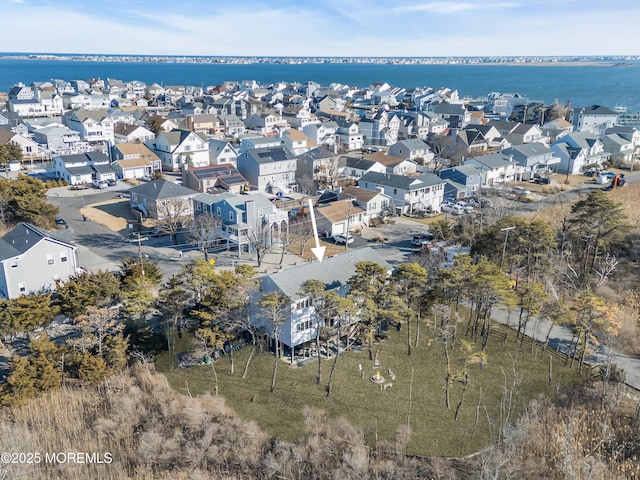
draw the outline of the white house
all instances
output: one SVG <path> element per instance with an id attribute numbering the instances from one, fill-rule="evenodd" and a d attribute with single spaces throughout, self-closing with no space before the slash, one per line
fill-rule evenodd
<path id="1" fill-rule="evenodd" d="M 440 206 L 443 202 L 445 181 L 433 174 L 423 174 L 411 177 L 393 174 L 370 172 L 362 177 L 358 183 L 360 188 L 380 191 L 392 199 L 395 209 L 400 213 L 411 213 L 415 211 L 440 211 Z"/>
<path id="2" fill-rule="evenodd" d="M 63 124 L 73 130 L 79 132 L 82 139 L 90 144 L 95 144 L 110 145 L 114 143 L 114 121 L 105 110 L 88 110 L 81 109 L 65 113 L 62 117 Z"/>
<path id="3" fill-rule="evenodd" d="M 558 172 L 569 174 L 576 174 L 580 172 L 588 165 L 602 165 L 610 158 L 611 154 L 605 151 L 603 143 L 593 134 L 587 130 L 583 132 L 576 132 L 563 136 L 551 145 L 551 149 L 556 157 L 560 157 L 560 162 L 558 166 Z"/>
<path id="4" fill-rule="evenodd" d="M 576 132 L 589 132 L 596 135 L 602 135 L 607 129 L 612 127 L 617 123 L 618 113 L 606 107 L 598 105 L 591 105 L 593 106 L 579 108 L 575 107 L 570 111 L 569 120 L 575 127 Z"/>
<path id="5" fill-rule="evenodd" d="M 115 180 L 116 176 L 116 172 L 111 168 L 109 158 L 104 154 L 100 152 L 86 152 L 86 153 L 54 157 L 54 170 L 57 178 L 61 178 L 67 181 L 71 185 L 90 183 L 94 180 Z"/>
<path id="6" fill-rule="evenodd" d="M 484 155 L 471 158 L 465 161 L 463 165 L 473 165 L 481 170 L 482 176 L 482 186 L 490 187 L 518 180 L 520 180 L 525 168 L 517 163 L 514 159 L 507 155 L 500 153 Z"/>
<path id="7" fill-rule="evenodd" d="M 183 169 L 185 165 L 196 167 L 205 166 L 210 164 L 209 151 L 209 142 L 205 135 L 201 133 L 197 133 L 186 130 L 173 130 L 169 132 L 161 132 L 158 136 L 154 145 L 147 141 L 147 146 L 153 149 L 161 160 L 163 170 L 176 171 Z"/>
<path id="8" fill-rule="evenodd" d="M 0 297 L 11 299 L 25 295 L 54 290 L 56 286 L 56 281 L 65 281 L 71 276 L 78 274 L 79 270 L 79 264 L 77 254 L 77 247 L 66 241 L 62 240 L 60 235 L 55 232 L 49 232 L 27 223 L 20 223 L 0 239 Z"/>
<path id="9" fill-rule="evenodd" d="M 122 123 L 118 123 L 114 129 L 114 137 L 115 143 L 131 143 L 136 142 L 143 143 L 147 141 L 155 139 L 155 134 L 149 129 L 139 125 L 133 125 Z"/>

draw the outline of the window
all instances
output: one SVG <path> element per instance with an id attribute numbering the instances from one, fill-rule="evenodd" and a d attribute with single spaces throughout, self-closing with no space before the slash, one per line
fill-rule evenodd
<path id="1" fill-rule="evenodd" d="M 67 256 L 67 252 L 65 251 L 61 252 L 60 253 L 60 260 L 62 263 L 67 262 L 68 258 Z"/>
<path id="2" fill-rule="evenodd" d="M 14 269 L 18 267 L 18 265 L 17 261 L 15 261 L 11 263 L 11 268 Z"/>
<path id="3" fill-rule="evenodd" d="M 217 207 L 216 212 L 217 212 L 217 216 L 220 217 L 221 215 L 221 207 Z"/>
<path id="4" fill-rule="evenodd" d="M 229 211 L 229 220 L 232 221 L 234 220 L 234 216 L 232 211 Z"/>
<path id="5" fill-rule="evenodd" d="M 201 211 L 201 204 L 200 202 L 196 202 L 196 209 L 197 211 Z"/>
<path id="6" fill-rule="evenodd" d="M 393 193 L 395 195 L 397 195 L 397 189 L 394 188 Z"/>
<path id="7" fill-rule="evenodd" d="M 190 145 L 186 145 L 185 147 L 185 151 L 189 151 L 191 150 L 191 146 Z"/>
<path id="8" fill-rule="evenodd" d="M 55 263 L 54 260 L 54 255 L 50 254 L 47 254 L 47 261 L 48 265 L 53 265 Z"/>
<path id="9" fill-rule="evenodd" d="M 26 290 L 26 284 L 24 282 L 20 282 L 18 285 L 19 291 L 21 292 L 25 292 Z"/>

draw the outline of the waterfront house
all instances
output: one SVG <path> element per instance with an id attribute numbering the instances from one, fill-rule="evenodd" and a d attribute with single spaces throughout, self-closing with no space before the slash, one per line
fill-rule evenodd
<path id="1" fill-rule="evenodd" d="M 450 128 L 455 130 L 464 128 L 470 121 L 470 114 L 462 104 L 455 103 L 441 103 L 434 107 L 433 112 L 448 123 Z"/>
<path id="2" fill-rule="evenodd" d="M 33 132 L 33 138 L 47 154 L 51 156 L 60 155 L 66 155 L 85 152 L 88 148 L 88 142 L 81 142 L 80 134 L 76 131 L 72 130 L 65 126 L 55 124 L 35 129 Z"/>
<path id="3" fill-rule="evenodd" d="M 385 173 L 370 172 L 361 177 L 357 185 L 361 188 L 380 191 L 391 198 L 397 212 L 401 214 L 417 211 L 440 211 L 440 205 L 444 199 L 444 180 L 433 174 L 422 174 L 411 177 L 400 175 Z"/>
<path id="4" fill-rule="evenodd" d="M 0 239 L 0 297 L 10 299 L 18 298 L 19 296 L 55 290 L 57 281 L 65 281 L 70 277 L 80 272 L 76 246 L 62 239 L 63 235 L 59 232 L 50 232 L 27 223 L 20 223 Z"/>
<path id="5" fill-rule="evenodd" d="M 23 160 L 27 160 L 43 156 L 42 152 L 39 144 L 30 138 L 4 128 L 0 128 L 0 145 L 5 145 L 9 143 L 13 143 L 19 146 L 22 152 Z"/>
<path id="6" fill-rule="evenodd" d="M 602 135 L 608 128 L 612 127 L 617 123 L 618 113 L 606 107 L 598 105 L 587 106 L 582 108 L 574 107 L 570 109 L 569 120 L 574 126 L 576 132 L 589 132 L 595 135 Z"/>
<path id="7" fill-rule="evenodd" d="M 103 146 L 105 147 L 115 142 L 114 131 L 114 121 L 109 115 L 106 110 L 91 110 L 79 109 L 64 113 L 62 117 L 63 124 L 79 133 L 83 141 L 87 142 L 91 145 Z"/>

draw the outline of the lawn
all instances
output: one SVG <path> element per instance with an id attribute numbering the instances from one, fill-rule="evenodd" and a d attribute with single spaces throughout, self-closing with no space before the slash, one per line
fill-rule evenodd
<path id="1" fill-rule="evenodd" d="M 495 441 L 498 427 L 505 417 L 515 418 L 530 399 L 542 393 L 554 396 L 557 386 L 579 381 L 578 374 L 567 368 L 559 357 L 536 347 L 532 355 L 529 345 L 520 352 L 514 332 L 495 325 L 496 330 L 509 333 L 506 343 L 495 337 L 490 338 L 485 365 L 468 365 L 469 382 L 458 420 L 454 420 L 454 413 L 462 392 L 462 384 L 455 381 L 450 393 L 451 409 L 445 409 L 445 384 L 446 368 L 443 345 L 422 328 L 420 345 L 408 357 L 406 331 L 390 331 L 388 339 L 373 346 L 381 365 L 380 372 L 390 382 L 388 368 L 397 376 L 392 387 L 384 390 L 369 380 L 375 372 L 367 350 L 345 352 L 339 358 L 334 377 L 332 398 L 326 397 L 326 386 L 333 359 L 322 361 L 322 384 L 316 385 L 317 360 L 302 367 L 292 367 L 284 362 L 279 363 L 275 393 L 269 393 L 274 357 L 264 352 L 253 359 L 246 379 L 241 378 L 245 360 L 249 353 L 248 347 L 235 353 L 235 374 L 231 375 L 227 357 L 215 361 L 219 384 L 219 394 L 225 398 L 226 405 L 243 419 L 252 420 L 272 435 L 283 440 L 294 441 L 302 436 L 305 430 L 303 414 L 305 406 L 321 409 L 333 417 L 343 417 L 364 431 L 367 442 L 373 446 L 376 439 L 395 442 L 398 432 L 407 425 L 411 403 L 410 434 L 407 453 L 430 456 L 460 456 L 475 452 Z M 194 395 L 213 391 L 214 383 L 211 365 L 169 370 L 167 353 L 158 356 L 157 366 L 175 390 Z M 462 371 L 465 362 L 460 346 L 465 337 L 461 336 L 451 357 L 451 369 L 454 374 Z M 183 337 L 177 351 L 191 349 L 187 335 Z M 549 384 L 549 370 L 550 356 L 553 360 L 553 379 Z M 505 391 L 513 394 L 509 405 Z M 364 368 L 364 376 L 360 373 L 359 364 Z"/>

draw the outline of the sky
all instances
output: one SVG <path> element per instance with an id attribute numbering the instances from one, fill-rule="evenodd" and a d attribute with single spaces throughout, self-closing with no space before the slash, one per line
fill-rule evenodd
<path id="1" fill-rule="evenodd" d="M 254 56 L 509 56 L 640 55 L 640 29 L 635 25 L 640 14 L 640 2 L 635 0 L 489 0 L 434 1 L 404 0 L 137 0 L 0 0 L 0 9 L 3 28 L 0 52 L 25 52 L 170 55 Z"/>

